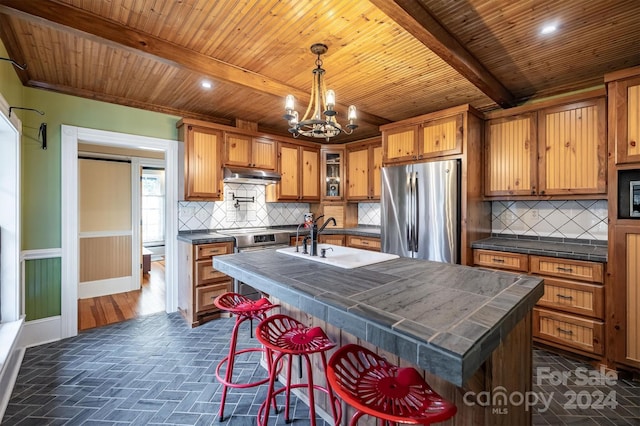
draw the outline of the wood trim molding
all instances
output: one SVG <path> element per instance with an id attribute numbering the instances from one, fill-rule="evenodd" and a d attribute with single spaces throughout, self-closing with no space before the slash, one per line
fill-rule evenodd
<path id="1" fill-rule="evenodd" d="M 71 337 L 77 335 L 78 305 L 77 307 L 79 277 L 78 258 L 79 249 L 78 228 L 78 190 L 77 181 L 78 171 L 77 152 L 78 140 L 83 143 L 113 146 L 128 148 L 145 148 L 163 151 L 165 155 L 165 234 L 169 236 L 178 234 L 178 155 L 179 145 L 177 141 L 84 128 L 61 125 L 61 175 L 62 222 L 61 226 L 62 248 L 62 275 L 61 338 Z M 177 310 L 177 265 L 178 257 L 176 239 L 167 237 L 165 249 L 166 312 L 173 312 Z"/>
<path id="2" fill-rule="evenodd" d="M 62 257 L 62 248 L 50 248 L 48 249 L 41 249 L 27 250 L 23 250 L 20 257 L 21 261 L 42 259 L 46 259 Z"/>

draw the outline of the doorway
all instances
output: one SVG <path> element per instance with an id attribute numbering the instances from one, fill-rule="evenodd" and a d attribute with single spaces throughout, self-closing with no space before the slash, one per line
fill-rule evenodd
<path id="1" fill-rule="evenodd" d="M 174 239 L 177 234 L 178 166 L 178 145 L 176 141 L 62 125 L 62 138 L 62 292 L 61 339 L 77 335 L 78 325 L 78 285 L 79 281 L 78 264 L 79 253 L 78 234 L 79 230 L 78 211 L 78 144 L 80 143 L 164 153 L 165 185 L 165 210 L 164 225 L 165 235 L 170 237 L 165 239 L 165 312 L 175 312 L 177 307 L 177 243 Z M 140 221 L 138 209 L 131 209 L 138 213 L 132 222 L 136 223 Z M 132 241 L 139 241 L 134 229 Z"/>

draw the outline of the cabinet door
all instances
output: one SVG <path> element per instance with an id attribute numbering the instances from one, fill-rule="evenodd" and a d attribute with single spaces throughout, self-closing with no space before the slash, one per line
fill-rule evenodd
<path id="1" fill-rule="evenodd" d="M 249 167 L 251 162 L 251 150 L 252 138 L 251 136 L 232 133 L 226 133 L 225 138 L 224 160 L 224 164 L 228 166 L 232 166 Z"/>
<path id="2" fill-rule="evenodd" d="M 251 162 L 249 166 L 261 169 L 270 170 L 274 170 L 276 166 L 276 157 L 275 152 L 276 146 L 275 141 L 265 138 L 257 137 L 252 139 L 251 152 Z"/>
<path id="3" fill-rule="evenodd" d="M 344 197 L 344 190 L 345 182 L 344 169 L 345 153 L 344 148 L 325 148 L 321 149 L 321 162 L 322 166 L 321 186 L 321 195 L 323 201 L 342 201 Z"/>
<path id="4" fill-rule="evenodd" d="M 387 163 L 409 161 L 417 159 L 418 149 L 418 125 L 413 125 L 411 126 L 398 128 L 383 132 L 383 148 L 384 162 Z"/>
<path id="5" fill-rule="evenodd" d="M 631 78 L 633 79 L 618 81 L 609 85 L 610 101 L 610 116 L 614 118 L 610 123 L 610 127 L 609 132 L 615 141 L 616 163 L 627 163 L 640 162 L 640 78 Z"/>
<path id="6" fill-rule="evenodd" d="M 427 122 L 421 125 L 421 140 L 418 158 L 426 158 L 447 155 L 460 154 L 462 151 L 462 133 L 463 129 L 462 122 L 462 114 L 453 117 Z"/>
<path id="7" fill-rule="evenodd" d="M 488 121 L 486 127 L 485 160 L 485 196 L 536 195 L 537 152 L 536 147 L 536 119 L 534 114 L 524 114 L 517 116 L 504 118 Z"/>
<path id="8" fill-rule="evenodd" d="M 220 200 L 222 197 L 221 184 L 221 178 L 222 132 L 202 127 L 198 127 L 189 125 L 185 137 L 185 200 Z"/>
<path id="9" fill-rule="evenodd" d="M 277 193 L 278 200 L 299 200 L 299 178 L 300 160 L 301 162 L 299 147 L 292 144 L 280 143 L 278 157 L 281 180 L 277 185 L 278 190 Z"/>
<path id="10" fill-rule="evenodd" d="M 546 109 L 539 112 L 538 146 L 540 162 L 538 191 L 540 195 L 606 194 L 606 133 L 605 100 L 603 98 Z"/>
<path id="11" fill-rule="evenodd" d="M 301 184 L 301 189 L 300 200 L 305 201 L 320 201 L 320 166 L 320 150 L 316 148 L 306 147 L 301 147 L 301 156 L 302 160 L 300 172 Z"/>
<path id="12" fill-rule="evenodd" d="M 357 148 L 349 148 L 347 155 L 347 165 L 348 169 L 347 176 L 347 201 L 367 200 L 369 197 L 369 149 L 365 146 L 361 146 Z"/>
<path id="13" fill-rule="evenodd" d="M 381 179 L 382 157 L 382 146 L 380 145 L 370 147 L 370 200 L 380 200 L 381 192 Z"/>
<path id="14" fill-rule="evenodd" d="M 318 236 L 319 243 L 331 244 L 332 245 L 345 246 L 345 235 L 322 235 L 322 234 Z"/>

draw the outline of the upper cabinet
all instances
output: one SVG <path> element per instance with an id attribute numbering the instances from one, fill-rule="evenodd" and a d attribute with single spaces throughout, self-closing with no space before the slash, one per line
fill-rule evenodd
<path id="1" fill-rule="evenodd" d="M 486 196 L 508 198 L 524 196 L 531 197 L 548 196 L 606 198 L 606 107 L 604 97 L 595 97 L 581 101 L 558 105 L 552 105 L 535 110 L 529 105 L 527 113 L 515 114 L 520 108 L 508 115 L 509 110 L 497 112 L 498 117 L 489 119 L 485 124 L 485 172 L 484 191 Z"/>
<path id="2" fill-rule="evenodd" d="M 203 125 L 196 121 L 180 120 L 178 124 L 179 139 L 184 142 L 184 199 L 196 201 L 213 201 L 222 199 L 222 150 L 223 132 Z"/>
<path id="3" fill-rule="evenodd" d="M 640 162 L 640 76 L 636 76 L 619 80 L 615 80 L 608 83 L 609 100 L 615 100 L 615 102 L 609 102 L 609 132 L 616 144 L 611 146 L 615 151 L 615 164 L 636 163 Z M 618 77 L 614 74 L 613 78 Z"/>
<path id="4" fill-rule="evenodd" d="M 493 196 L 506 195 L 536 195 L 537 170 L 536 117 L 532 113 L 497 119 L 488 121 L 485 126 L 485 194 Z"/>
<path id="5" fill-rule="evenodd" d="M 343 147 L 330 146 L 321 148 L 321 162 L 322 166 L 321 185 L 321 197 L 322 201 L 340 201 L 344 200 L 344 171 L 345 151 Z"/>
<path id="6" fill-rule="evenodd" d="M 248 135 L 237 133 L 226 132 L 225 136 L 224 159 L 224 165 L 229 166 L 236 166 L 269 170 L 275 170 L 276 166 L 276 141 L 267 138 Z"/>
<path id="7" fill-rule="evenodd" d="M 268 201 L 284 201 L 317 202 L 320 200 L 320 148 L 316 146 L 282 142 L 278 142 L 278 170 L 281 175 L 281 181 L 267 188 L 276 187 L 268 191 L 267 197 Z"/>
<path id="8" fill-rule="evenodd" d="M 544 109 L 538 113 L 538 120 L 539 194 L 544 195 L 601 194 L 606 199 L 606 105 L 604 97 L 578 103 Z"/>
<path id="9" fill-rule="evenodd" d="M 395 163 L 408 162 L 442 156 L 460 154 L 462 149 L 463 114 L 456 114 L 448 117 L 432 116 L 428 115 L 387 125 L 381 127 L 383 138 L 382 142 L 383 148 L 383 163 Z"/>
<path id="10" fill-rule="evenodd" d="M 347 201 L 376 201 L 380 200 L 381 186 L 382 146 L 380 138 L 374 138 L 367 141 L 347 144 L 347 182 L 346 197 Z"/>

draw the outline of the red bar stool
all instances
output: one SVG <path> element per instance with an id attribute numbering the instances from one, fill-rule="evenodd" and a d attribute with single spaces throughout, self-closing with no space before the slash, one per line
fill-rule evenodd
<path id="1" fill-rule="evenodd" d="M 326 380 L 327 367 L 326 352 L 335 347 L 320 327 L 308 327 L 296 320 L 286 315 L 276 314 L 262 321 L 256 328 L 256 337 L 264 346 L 272 351 L 274 356 L 270 370 L 270 378 L 267 397 L 260 407 L 258 414 L 257 424 L 261 426 L 267 426 L 271 402 L 275 403 L 275 396 L 286 391 L 285 412 L 285 422 L 290 423 L 289 410 L 291 389 L 306 387 L 308 391 L 311 425 L 315 426 L 316 422 L 314 389 L 327 393 L 331 402 L 331 409 L 335 424 L 339 424 L 341 417 L 341 408 L 337 399 L 329 386 L 314 385 L 310 354 L 320 353 Z M 306 361 L 307 383 L 291 384 L 292 359 L 294 355 L 300 356 L 300 369 L 299 374 L 302 378 L 302 357 Z M 288 363 L 286 383 L 282 389 L 274 390 L 275 381 L 278 374 L 277 368 L 275 368 L 285 355 L 288 356 Z"/>
<path id="2" fill-rule="evenodd" d="M 378 418 L 382 424 L 391 423 L 427 425 L 449 419 L 457 413 L 456 406 L 444 399 L 433 390 L 414 368 L 400 368 L 390 363 L 384 358 L 359 345 L 349 344 L 337 350 L 328 363 L 328 380 L 335 393 L 356 410 L 350 422 L 350 426 L 355 426 L 360 418 L 365 414 Z"/>
<path id="3" fill-rule="evenodd" d="M 271 355 L 270 351 L 260 347 L 249 348 L 236 351 L 237 338 L 239 326 L 244 322 L 249 320 L 251 324 L 250 328 L 251 336 L 253 338 L 253 330 L 252 321 L 256 319 L 261 321 L 265 319 L 267 311 L 280 305 L 272 304 L 266 297 L 255 301 L 236 293 L 230 292 L 218 296 L 213 302 L 219 309 L 224 310 L 236 315 L 236 321 L 232 331 L 229 352 L 228 356 L 222 359 L 217 366 L 215 374 L 218 380 L 223 386 L 222 397 L 219 412 L 219 420 L 224 422 L 224 410 L 228 388 L 247 388 L 256 386 L 269 382 L 269 376 L 254 382 L 248 383 L 233 383 L 233 370 L 235 359 L 238 355 L 250 352 L 266 352 L 267 360 L 270 360 Z M 220 375 L 220 370 L 225 363 L 227 366 L 224 378 Z M 273 365 L 268 361 L 268 366 Z"/>

